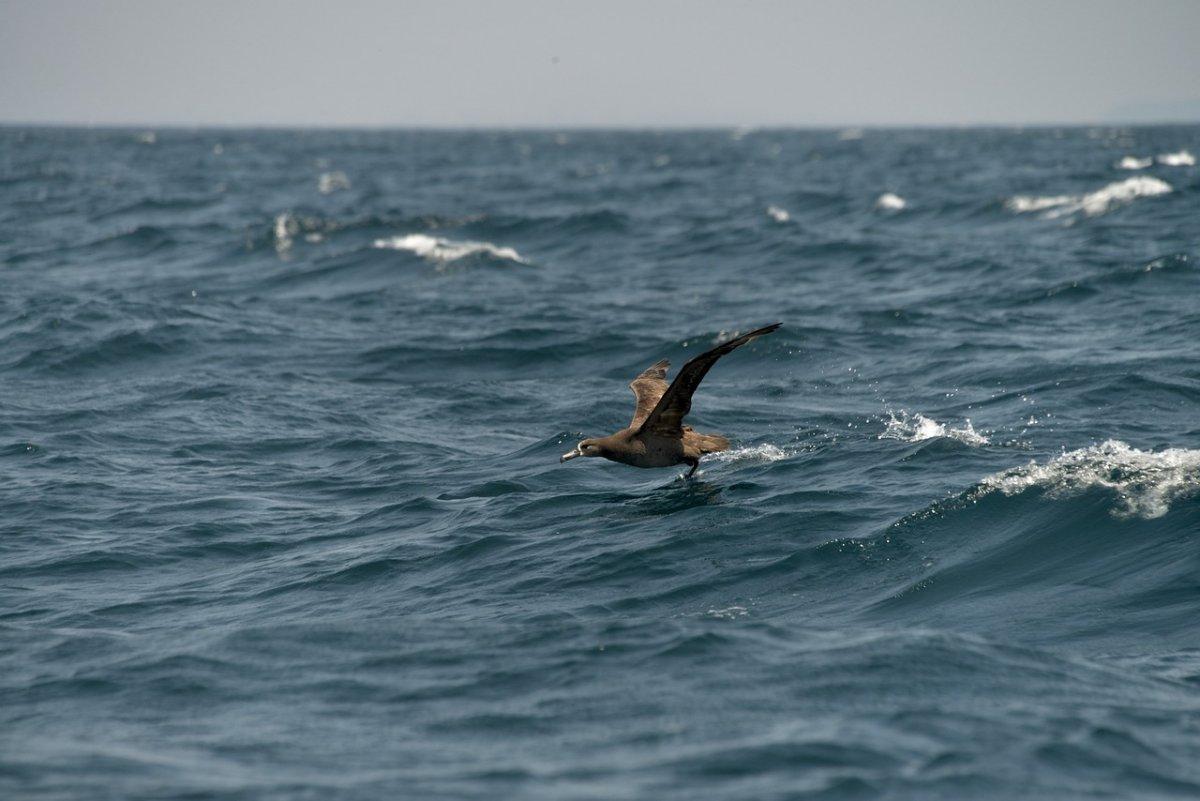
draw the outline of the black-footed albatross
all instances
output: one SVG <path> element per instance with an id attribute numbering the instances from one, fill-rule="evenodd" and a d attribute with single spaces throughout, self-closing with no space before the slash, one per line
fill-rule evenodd
<path id="1" fill-rule="evenodd" d="M 730 441 L 721 435 L 698 433 L 681 422 L 690 410 L 692 396 L 706 374 L 719 358 L 758 337 L 774 332 L 782 323 L 776 323 L 749 332 L 689 360 L 668 387 L 666 378 L 669 360 L 660 360 L 637 376 L 629 385 L 636 397 L 636 408 L 630 426 L 607 437 L 583 439 L 574 450 L 560 457 L 560 463 L 580 456 L 599 457 L 641 468 L 667 467 L 682 464 L 691 465 L 687 478 L 696 472 L 701 455 L 727 450 Z"/>

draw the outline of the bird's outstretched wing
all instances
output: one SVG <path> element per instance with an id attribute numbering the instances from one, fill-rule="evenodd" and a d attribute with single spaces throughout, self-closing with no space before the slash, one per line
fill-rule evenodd
<path id="1" fill-rule="evenodd" d="M 670 362 L 664 359 L 657 362 L 637 376 L 629 385 L 636 397 L 636 408 L 629 428 L 637 428 L 653 410 L 668 388 L 668 384 L 665 379 L 667 370 L 670 366 Z"/>
<path id="2" fill-rule="evenodd" d="M 758 337 L 771 333 L 779 328 L 782 323 L 775 323 L 755 330 L 731 340 L 692 359 L 685 364 L 653 409 L 642 422 L 639 432 L 671 437 L 681 437 L 683 433 L 682 420 L 690 412 L 692 396 L 704 377 L 715 362 L 724 355 Z M 639 410 L 642 398 L 639 394 Z"/>

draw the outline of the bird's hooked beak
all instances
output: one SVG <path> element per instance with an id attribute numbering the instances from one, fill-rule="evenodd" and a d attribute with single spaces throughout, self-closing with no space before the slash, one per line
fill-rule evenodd
<path id="1" fill-rule="evenodd" d="M 565 454 L 560 457 L 560 463 L 564 463 L 570 460 L 583 455 L 581 450 L 577 447 L 575 449 Z"/>

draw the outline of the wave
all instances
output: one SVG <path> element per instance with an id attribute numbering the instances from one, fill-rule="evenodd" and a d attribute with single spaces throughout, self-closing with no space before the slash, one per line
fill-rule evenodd
<path id="1" fill-rule="evenodd" d="M 878 197 L 875 204 L 877 209 L 897 211 L 902 210 L 907 207 L 907 201 L 902 197 L 894 193 L 887 192 Z"/>
<path id="2" fill-rule="evenodd" d="M 291 249 L 294 237 L 300 232 L 300 224 L 296 217 L 288 212 L 276 216 L 273 225 L 273 235 L 276 251 L 282 255 Z"/>
<path id="3" fill-rule="evenodd" d="M 321 194 L 330 194 L 334 192 L 350 189 L 352 184 L 345 172 L 340 171 L 324 172 L 318 177 L 318 189 Z"/>
<path id="4" fill-rule="evenodd" d="M 788 211 L 778 206 L 771 205 L 766 208 L 767 215 L 774 221 L 778 223 L 787 223 L 790 219 L 790 215 Z"/>
<path id="5" fill-rule="evenodd" d="M 1125 156 L 1114 166 L 1118 169 L 1131 170 L 1138 170 L 1150 167 L 1154 162 L 1153 157 L 1140 158 L 1133 156 Z"/>
<path id="6" fill-rule="evenodd" d="M 540 215 L 480 215 L 462 221 L 461 225 L 475 235 L 489 238 L 518 236 L 527 237 L 532 235 L 555 236 L 592 236 L 600 233 L 623 232 L 629 227 L 630 215 L 612 208 L 601 207 L 562 214 Z M 443 226 L 425 226 L 430 227 L 447 227 Z"/>
<path id="7" fill-rule="evenodd" d="M 65 372 L 76 372 L 96 368 L 111 368 L 118 365 L 145 368 L 155 360 L 180 354 L 192 347 L 197 337 L 193 326 L 174 323 L 163 323 L 144 328 L 116 331 L 93 341 L 49 344 L 29 351 L 11 366 L 18 368 Z"/>
<path id="8" fill-rule="evenodd" d="M 521 264 L 530 264 L 515 249 L 496 245 L 488 242 L 457 241 L 421 234 L 409 234 L 385 239 L 376 239 L 373 246 L 378 249 L 391 249 L 411 252 L 428 260 L 444 264 L 472 256 L 484 255 Z"/>
<path id="9" fill-rule="evenodd" d="M 1041 488 L 1053 496 L 1077 494 L 1092 488 L 1108 489 L 1117 494 L 1121 506 L 1114 513 L 1121 517 L 1157 518 L 1167 513 L 1173 501 L 1189 496 L 1200 490 L 1200 450 L 1172 448 L 1156 452 L 1138 450 L 1119 440 L 1107 440 L 1101 444 L 1066 452 L 1044 464 L 1031 461 L 1026 465 L 1009 469 L 984 478 L 971 497 L 976 498 L 995 492 L 1011 496 L 1032 488 Z"/>
<path id="10" fill-rule="evenodd" d="M 1081 211 L 1090 217 L 1104 214 L 1116 205 L 1128 203 L 1140 197 L 1148 197 L 1166 194 L 1173 191 L 1171 185 L 1160 179 L 1150 176 L 1134 176 L 1121 181 L 1111 183 L 1099 190 L 1081 195 L 1035 196 L 1014 196 L 1005 205 L 1014 212 L 1021 213 L 1049 210 L 1043 217 L 1051 219 Z"/>
<path id="11" fill-rule="evenodd" d="M 975 447 L 990 444 L 989 438 L 975 431 L 969 419 L 965 419 L 965 425 L 960 428 L 953 428 L 920 414 L 901 411 L 898 415 L 889 411 L 889 418 L 885 424 L 885 429 L 877 438 L 882 439 L 892 439 L 907 442 L 917 442 L 937 438 L 949 438 Z"/>
<path id="12" fill-rule="evenodd" d="M 263 242 L 283 255 L 299 240 L 317 242 L 344 236 L 381 236 L 404 227 L 432 229 L 465 227 L 485 218 L 481 215 L 454 217 L 435 214 L 407 215 L 393 210 L 345 218 L 324 216 L 311 209 L 300 208 L 279 213 L 267 225 L 247 232 L 246 247 L 253 249 Z"/>
<path id="13" fill-rule="evenodd" d="M 1196 162 L 1195 156 L 1185 149 L 1172 153 L 1161 154 L 1157 156 L 1158 163 L 1165 166 L 1194 166 Z"/>
<path id="14" fill-rule="evenodd" d="M 211 206 L 218 199 L 213 196 L 171 196 L 140 198 L 128 203 L 92 214 L 90 219 L 94 222 L 99 222 L 118 217 L 152 214 L 160 212 L 166 213 L 180 211 L 189 211 L 201 209 Z"/>

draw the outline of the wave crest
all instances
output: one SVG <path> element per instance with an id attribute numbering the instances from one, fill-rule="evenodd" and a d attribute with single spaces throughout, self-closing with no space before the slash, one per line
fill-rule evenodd
<path id="1" fill-rule="evenodd" d="M 1048 220 L 1082 211 L 1087 216 L 1096 216 L 1105 213 L 1115 206 L 1131 202 L 1138 198 L 1167 194 L 1173 191 L 1171 185 L 1160 179 L 1150 176 L 1140 175 L 1111 183 L 1099 190 L 1081 195 L 1037 196 L 1015 196 L 1005 204 L 1010 210 L 1020 213 L 1048 210 L 1045 216 Z"/>
<path id="2" fill-rule="evenodd" d="M 318 179 L 318 189 L 321 194 L 330 194 L 339 191 L 351 189 L 351 183 L 346 173 L 340 170 L 338 171 L 326 172 L 321 174 Z"/>
<path id="3" fill-rule="evenodd" d="M 1194 166 L 1196 162 L 1195 156 L 1185 149 L 1172 153 L 1160 154 L 1157 158 L 1158 163 L 1165 166 Z"/>
<path id="4" fill-rule="evenodd" d="M 980 484 L 975 498 L 997 491 L 1010 496 L 1032 488 L 1041 488 L 1054 495 L 1078 494 L 1094 487 L 1109 489 L 1116 493 L 1122 504 L 1115 514 L 1124 517 L 1158 518 L 1166 514 L 1172 502 L 1200 490 L 1200 450 L 1173 448 L 1156 452 L 1138 450 L 1119 440 L 1107 440 L 1102 444 L 1063 453 L 1042 465 L 1032 460 L 1026 465 L 1009 469 L 984 478 Z"/>
<path id="5" fill-rule="evenodd" d="M 484 255 L 521 264 L 530 263 L 513 248 L 498 246 L 489 242 L 457 241 L 421 234 L 409 234 L 407 235 L 375 240 L 374 247 L 381 249 L 391 249 L 411 252 L 428 260 L 444 264 L 475 255 Z"/>
<path id="6" fill-rule="evenodd" d="M 1125 156 L 1115 165 L 1117 169 L 1132 170 L 1138 170 L 1150 167 L 1154 161 L 1153 157 L 1140 158 L 1135 156 Z"/>
<path id="7" fill-rule="evenodd" d="M 885 430 L 879 434 L 879 439 L 892 439 L 908 442 L 917 442 L 940 437 L 953 439 L 962 443 L 975 446 L 987 445 L 991 442 L 987 437 L 975 431 L 969 419 L 965 419 L 965 425 L 960 428 L 953 428 L 920 414 L 903 411 L 898 414 L 889 411 L 889 418 L 885 423 Z"/>

